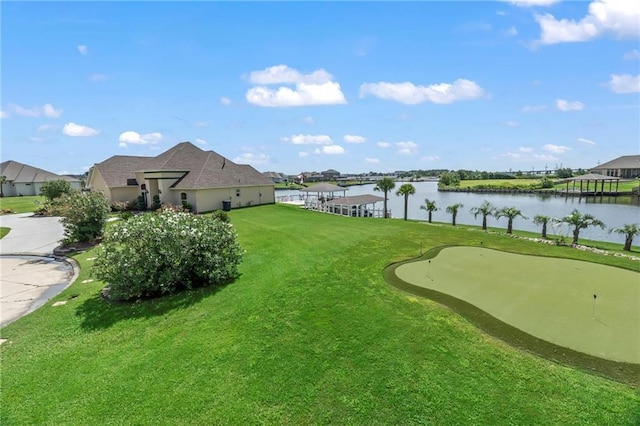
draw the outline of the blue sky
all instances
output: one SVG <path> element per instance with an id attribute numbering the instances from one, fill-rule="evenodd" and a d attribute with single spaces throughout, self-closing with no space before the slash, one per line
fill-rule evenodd
<path id="1" fill-rule="evenodd" d="M 80 173 L 115 154 L 153 156 L 185 140 L 259 170 L 289 173 L 335 169 L 345 173 L 418 169 L 527 170 L 560 167 L 589 168 L 618 156 L 640 153 L 640 3 L 629 0 L 561 1 L 553 0 L 522 0 L 494 2 L 241 2 L 45 2 L 3 2 L 1 6 L 1 161 L 15 160 L 58 173 Z"/>

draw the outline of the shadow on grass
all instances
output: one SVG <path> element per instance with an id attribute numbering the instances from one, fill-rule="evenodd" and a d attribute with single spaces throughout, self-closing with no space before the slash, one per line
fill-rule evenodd
<path id="1" fill-rule="evenodd" d="M 150 299 L 127 302 L 107 301 L 99 293 L 83 302 L 76 310 L 76 315 L 81 317 L 81 328 L 86 331 L 91 331 L 108 328 L 120 321 L 141 318 L 150 318 L 163 315 L 174 310 L 185 309 L 218 292 L 229 284 L 221 284 L 190 290 L 186 290 L 176 294 Z"/>
<path id="2" fill-rule="evenodd" d="M 618 362 L 597 357 L 580 352 L 551 343 L 529 334 L 498 319 L 486 312 L 467 302 L 447 294 L 434 290 L 408 283 L 397 276 L 395 272 L 396 268 L 405 263 L 435 258 L 441 250 L 451 246 L 440 246 L 432 249 L 419 257 L 391 264 L 385 268 L 383 272 L 385 280 L 391 285 L 403 291 L 419 296 L 428 298 L 449 308 L 489 334 L 515 347 L 540 356 L 549 360 L 574 367 L 586 372 L 598 375 L 636 387 L 640 387 L 640 364 Z"/>

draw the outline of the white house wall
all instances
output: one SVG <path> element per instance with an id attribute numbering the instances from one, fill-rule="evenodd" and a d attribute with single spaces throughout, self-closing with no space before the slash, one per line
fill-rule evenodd
<path id="1" fill-rule="evenodd" d="M 223 201 L 231 201 L 231 208 L 236 208 L 264 204 L 271 204 L 275 203 L 275 192 L 273 186 L 253 186 L 251 187 L 225 188 L 201 190 L 196 191 L 192 194 L 188 194 L 188 198 L 195 193 L 195 203 L 189 199 L 189 201 L 197 212 L 205 212 L 223 209 Z"/>

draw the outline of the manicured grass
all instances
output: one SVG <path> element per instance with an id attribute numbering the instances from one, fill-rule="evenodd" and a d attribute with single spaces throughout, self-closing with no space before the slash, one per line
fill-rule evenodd
<path id="1" fill-rule="evenodd" d="M 0 239 L 1 239 L 9 233 L 11 228 L 5 227 L 0 227 Z"/>
<path id="2" fill-rule="evenodd" d="M 41 206 L 37 203 L 44 203 L 46 197 L 40 196 L 17 196 L 13 197 L 0 197 L 0 210 L 10 210 L 14 213 L 23 213 L 36 211 Z"/>
<path id="3" fill-rule="evenodd" d="M 483 180 L 464 180 L 460 181 L 459 188 L 470 188 L 475 187 L 481 185 L 491 185 L 495 186 L 510 185 L 528 185 L 538 183 L 540 182 L 540 179 L 487 179 Z"/>
<path id="4" fill-rule="evenodd" d="M 588 260 L 639 271 L 640 262 L 537 243 L 462 228 L 408 221 L 340 217 L 311 212 L 293 206 L 272 205 L 231 211 L 230 216 L 246 252 L 239 280 L 225 287 L 206 289 L 134 304 L 107 304 L 98 297 L 102 282 L 80 283 L 90 277 L 91 251 L 76 257 L 83 267 L 78 281 L 41 309 L 0 330 L 1 337 L 10 339 L 0 347 L 2 387 L 0 419 L 1 424 L 186 424 L 411 424 L 637 424 L 640 420 L 640 390 L 522 352 L 486 334 L 450 310 L 431 301 L 396 290 L 385 282 L 382 271 L 389 263 L 417 256 L 422 249 L 450 244 L 490 247 L 512 252 Z M 53 308 L 52 301 L 70 299 L 66 305 Z"/>
<path id="5" fill-rule="evenodd" d="M 640 180 L 627 180 L 618 182 L 618 192 L 630 192 L 636 188 L 640 185 Z M 554 189 L 564 190 L 568 187 L 566 183 L 562 183 L 554 186 Z M 609 192 L 609 183 L 605 182 L 604 190 Z M 617 183 L 613 182 L 611 188 L 612 192 L 616 190 L 616 184 Z M 589 190 L 593 190 L 594 186 L 594 182 L 590 182 Z M 569 182 L 569 190 L 573 190 L 573 182 Z M 580 182 L 576 182 L 576 190 L 580 190 Z M 601 189 L 602 182 L 598 182 L 598 191 L 602 190 Z M 583 190 L 587 191 L 586 190 L 586 182 L 583 182 Z"/>
<path id="6" fill-rule="evenodd" d="M 617 362 L 640 364 L 640 301 L 639 296 L 640 274 L 624 269 L 575 260 L 523 255 L 475 247 L 449 247 L 440 251 L 433 258 L 406 263 L 395 268 L 396 276 L 406 282 L 438 291 L 468 302 L 497 318 L 523 331 L 556 345 Z"/>

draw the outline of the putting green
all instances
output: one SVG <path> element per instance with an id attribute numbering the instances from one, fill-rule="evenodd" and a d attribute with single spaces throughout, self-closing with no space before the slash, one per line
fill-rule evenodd
<path id="1" fill-rule="evenodd" d="M 408 262 L 395 267 L 395 277 L 409 284 L 437 291 L 469 303 L 501 321 L 535 337 L 562 347 L 612 361 L 635 364 L 640 364 L 640 273 L 582 261 L 522 255 L 475 247 L 450 247 L 442 249 L 433 259 Z M 594 294 L 596 295 L 594 312 Z"/>

